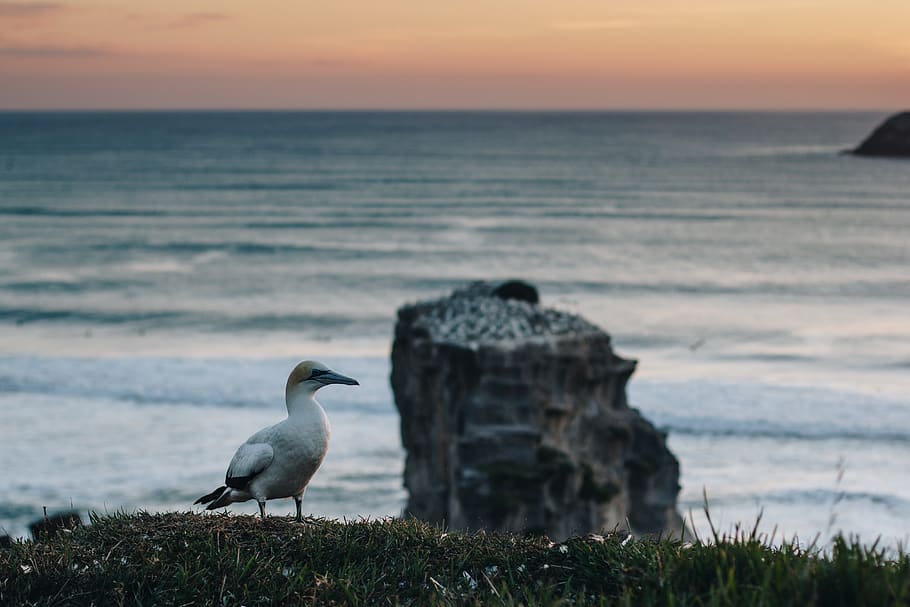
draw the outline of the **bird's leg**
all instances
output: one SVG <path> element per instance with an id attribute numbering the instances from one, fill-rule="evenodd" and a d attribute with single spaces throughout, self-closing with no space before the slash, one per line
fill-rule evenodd
<path id="1" fill-rule="evenodd" d="M 302 522 L 302 508 L 303 494 L 294 496 L 296 508 L 296 522 Z"/>
<path id="2" fill-rule="evenodd" d="M 260 510 L 261 518 L 265 519 L 266 515 L 265 508 L 266 503 L 265 500 L 262 500 L 257 502 Z"/>

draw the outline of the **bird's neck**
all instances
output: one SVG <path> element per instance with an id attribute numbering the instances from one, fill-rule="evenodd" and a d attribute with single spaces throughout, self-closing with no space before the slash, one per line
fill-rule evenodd
<path id="1" fill-rule="evenodd" d="M 315 398 L 315 391 L 303 389 L 291 391 L 286 392 L 286 402 L 289 418 L 293 419 L 298 418 L 305 417 L 314 413 L 321 413 L 323 410 Z"/>

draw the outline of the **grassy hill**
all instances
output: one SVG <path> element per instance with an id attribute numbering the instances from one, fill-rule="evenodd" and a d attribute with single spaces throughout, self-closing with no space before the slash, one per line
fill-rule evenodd
<path id="1" fill-rule="evenodd" d="M 887 559 L 883 552 L 839 539 L 828 555 L 791 546 L 771 548 L 753 534 L 710 543 L 626 539 L 622 535 L 590 536 L 555 545 L 545 538 L 529 538 L 500 534 L 446 532 L 420 522 L 395 520 L 343 522 L 310 518 L 299 524 L 281 516 L 263 520 L 247 516 L 145 513 L 94 518 L 91 525 L 0 550 L 0 605 L 297 605 L 301 604 L 430 605 L 466 604 L 501 605 L 769 605 L 910 605 L 910 556 Z"/>

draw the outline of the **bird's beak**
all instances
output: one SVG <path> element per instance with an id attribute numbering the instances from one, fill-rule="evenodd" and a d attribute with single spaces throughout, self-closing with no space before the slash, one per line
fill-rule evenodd
<path id="1" fill-rule="evenodd" d="M 352 378 L 340 374 L 333 371 L 329 371 L 318 376 L 316 380 L 326 385 L 333 384 L 355 385 L 359 385 L 358 381 Z"/>

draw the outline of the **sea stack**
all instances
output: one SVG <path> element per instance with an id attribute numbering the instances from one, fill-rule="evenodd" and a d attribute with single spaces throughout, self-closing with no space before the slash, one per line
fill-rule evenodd
<path id="1" fill-rule="evenodd" d="M 854 154 L 864 156 L 910 157 L 910 111 L 896 114 L 890 117 L 878 127 L 854 150 Z"/>
<path id="2" fill-rule="evenodd" d="M 404 514 L 457 529 L 478 529 L 545 534 L 555 539 L 629 526 L 635 534 L 681 533 L 683 523 L 676 510 L 680 465 L 666 446 L 666 437 L 627 403 L 625 387 L 637 363 L 615 355 L 609 334 L 579 316 L 539 305 L 537 289 L 525 282 L 511 281 L 504 283 L 476 282 L 444 298 L 405 306 L 399 310 L 392 353 L 392 386 L 401 418 L 402 438 L 407 454 L 404 483 L 410 494 Z"/>

